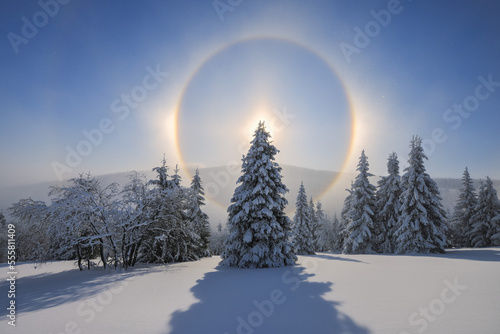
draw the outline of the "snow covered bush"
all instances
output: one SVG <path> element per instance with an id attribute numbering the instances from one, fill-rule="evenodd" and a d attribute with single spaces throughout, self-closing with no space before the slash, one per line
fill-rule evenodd
<path id="1" fill-rule="evenodd" d="M 9 210 L 17 225 L 20 236 L 18 242 L 19 250 L 19 259 L 40 261 L 55 260 L 76 260 L 80 269 L 92 267 L 95 259 L 102 267 L 127 268 L 133 266 L 138 262 L 159 262 L 163 263 L 196 260 L 203 256 L 209 256 L 208 245 L 209 232 L 208 218 L 201 208 L 204 204 L 203 189 L 198 173 L 194 177 L 190 189 L 180 186 L 181 179 L 177 171 L 170 179 L 167 173 L 168 169 L 164 158 L 162 166 L 154 168 L 157 173 L 157 179 L 147 182 L 144 176 L 134 173 L 129 176 L 130 180 L 121 191 L 116 183 L 103 187 L 97 179 L 86 174 L 70 180 L 68 185 L 51 187 L 49 194 L 52 204 L 25 199 L 13 204 Z"/>

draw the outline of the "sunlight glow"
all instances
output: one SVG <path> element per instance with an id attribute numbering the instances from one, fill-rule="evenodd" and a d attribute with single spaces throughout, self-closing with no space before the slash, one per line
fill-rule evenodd
<path id="1" fill-rule="evenodd" d="M 244 139 L 250 141 L 253 139 L 254 133 L 257 128 L 260 121 L 264 121 L 266 130 L 271 134 L 272 141 L 276 140 L 275 136 L 275 132 L 273 128 L 273 116 L 270 110 L 266 107 L 263 106 L 256 109 L 256 111 L 245 124 L 244 131 Z"/>

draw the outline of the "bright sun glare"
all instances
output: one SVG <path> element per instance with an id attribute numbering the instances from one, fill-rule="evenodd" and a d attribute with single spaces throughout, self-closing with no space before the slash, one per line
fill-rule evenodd
<path id="1" fill-rule="evenodd" d="M 272 140 L 276 140 L 275 136 L 275 132 L 273 129 L 273 121 L 274 119 L 271 111 L 267 108 L 262 107 L 257 109 L 257 110 L 249 119 L 246 124 L 244 136 L 245 136 L 245 139 L 253 139 L 254 132 L 257 128 L 260 121 L 264 121 L 266 130 L 271 134 Z"/>

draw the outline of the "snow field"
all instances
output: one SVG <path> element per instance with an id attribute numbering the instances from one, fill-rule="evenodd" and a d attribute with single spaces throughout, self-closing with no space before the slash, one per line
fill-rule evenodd
<path id="1" fill-rule="evenodd" d="M 31 262 L 18 265 L 17 327 L 7 325 L 6 308 L 1 309 L 0 333 L 224 333 L 391 333 L 498 333 L 500 329 L 500 283 L 500 248 L 474 249 L 449 250 L 443 255 L 347 255 L 323 253 L 313 256 L 299 256 L 298 266 L 269 269 L 243 269 L 218 266 L 220 257 L 205 258 L 200 261 L 167 265 L 144 265 L 128 271 L 96 270 L 79 272 L 70 260 L 35 267 Z M 6 300 L 7 281 L 0 284 L 1 301 Z"/>

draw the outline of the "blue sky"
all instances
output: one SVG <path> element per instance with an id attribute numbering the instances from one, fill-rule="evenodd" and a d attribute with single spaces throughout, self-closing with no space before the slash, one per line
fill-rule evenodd
<path id="1" fill-rule="evenodd" d="M 373 173 L 385 175 L 387 155 L 396 150 L 404 166 L 411 136 L 416 133 L 427 141 L 429 157 L 427 169 L 431 176 L 459 178 L 466 165 L 474 178 L 500 178 L 500 4 L 496 1 L 263 1 L 109 1 L 53 0 L 29 1 L 7 0 L 0 3 L 0 90 L 1 112 L 0 133 L 2 162 L 0 187 L 69 178 L 86 171 L 98 174 L 150 169 L 158 164 L 165 152 L 169 165 L 198 166 L 221 166 L 239 160 L 259 119 L 267 120 L 279 153 L 278 162 L 316 169 L 353 172 L 361 150 L 365 148 Z M 460 111 L 452 106 L 466 103 Z"/>

